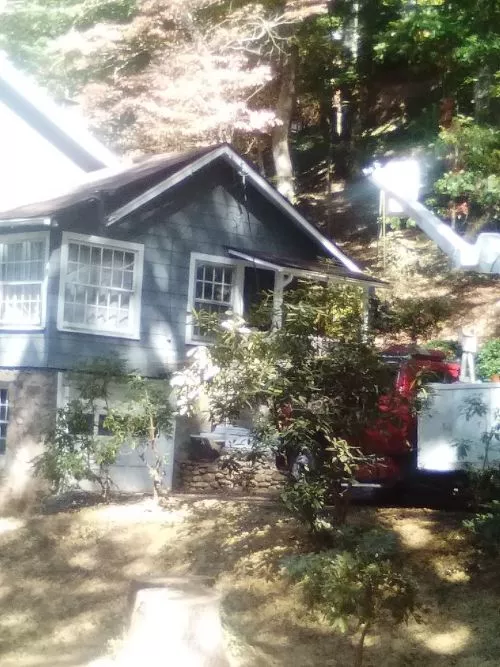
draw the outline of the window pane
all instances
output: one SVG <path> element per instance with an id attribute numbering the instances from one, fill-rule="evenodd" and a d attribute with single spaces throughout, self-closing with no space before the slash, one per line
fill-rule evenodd
<path id="1" fill-rule="evenodd" d="M 124 268 L 130 270 L 134 268 L 134 261 L 135 257 L 133 253 L 124 253 L 124 265 L 123 263 Z"/>
<path id="2" fill-rule="evenodd" d="M 91 249 L 90 246 L 80 244 L 79 249 L 79 263 L 88 265 L 90 262 L 90 253 Z"/>
<path id="3" fill-rule="evenodd" d="M 133 286 L 133 271 L 127 271 L 129 270 L 123 272 L 123 288 L 127 290 L 132 290 Z"/>
<path id="4" fill-rule="evenodd" d="M 113 267 L 117 269 L 119 269 L 123 268 L 124 262 L 124 253 L 121 251 L 115 251 L 117 250 L 113 251 Z"/>
<path id="5" fill-rule="evenodd" d="M 106 287 L 111 286 L 112 280 L 112 270 L 110 269 L 103 268 L 101 276 L 101 285 Z"/>
<path id="6" fill-rule="evenodd" d="M 123 271 L 119 270 L 113 270 L 112 273 L 112 287 L 118 288 L 122 288 Z"/>
<path id="7" fill-rule="evenodd" d="M 78 260 L 78 254 L 79 254 L 78 250 L 79 246 L 76 244 L 70 243 L 68 246 L 68 261 L 75 262 L 79 261 Z"/>
<path id="8" fill-rule="evenodd" d="M 213 282 L 214 278 L 214 274 L 215 270 L 213 266 L 209 265 L 205 265 L 205 281 Z"/>
<path id="9" fill-rule="evenodd" d="M 103 252 L 102 263 L 104 267 L 111 268 L 112 265 L 113 251 L 109 249 L 103 249 Z"/>
<path id="10" fill-rule="evenodd" d="M 74 323 L 79 324 L 83 324 L 85 320 L 85 308 L 84 306 L 79 304 L 75 304 L 74 309 Z"/>
<path id="11" fill-rule="evenodd" d="M 93 247 L 91 249 L 91 264 L 95 266 L 100 267 L 102 250 L 101 248 Z"/>

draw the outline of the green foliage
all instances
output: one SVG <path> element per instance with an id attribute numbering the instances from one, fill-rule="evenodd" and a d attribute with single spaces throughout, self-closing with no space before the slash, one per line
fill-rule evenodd
<path id="1" fill-rule="evenodd" d="M 475 515 L 473 518 L 464 520 L 463 525 L 472 535 L 475 542 L 486 554 L 493 557 L 497 557 L 500 553 L 500 501 L 493 501 L 489 506 L 489 511 Z"/>
<path id="2" fill-rule="evenodd" d="M 423 347 L 430 350 L 438 350 L 444 352 L 446 355 L 446 359 L 451 361 L 456 360 L 460 358 L 462 354 L 462 350 L 461 346 L 459 342 L 455 340 L 433 339 L 424 343 Z"/>
<path id="3" fill-rule="evenodd" d="M 361 631 L 353 664 L 357 667 L 362 666 L 364 641 L 368 631 L 377 625 L 385 623 L 395 625 L 407 622 L 416 609 L 416 588 L 413 582 L 395 563 L 396 544 L 394 538 L 383 531 L 340 531 L 338 535 L 339 545 L 337 549 L 314 554 L 307 554 L 288 559 L 285 564 L 286 569 L 293 580 L 298 581 L 310 606 L 321 613 L 334 628 L 345 631 L 352 627 Z M 350 547 L 345 548 L 343 542 Z"/>
<path id="4" fill-rule="evenodd" d="M 412 343 L 417 343 L 420 338 L 428 338 L 450 314 L 450 305 L 448 299 L 441 297 L 410 297 L 408 298 L 396 298 L 389 302 L 381 304 L 375 314 L 374 327 L 379 334 L 393 336 L 403 334 L 409 337 Z"/>
<path id="5" fill-rule="evenodd" d="M 489 380 L 494 375 L 500 375 L 500 338 L 496 338 L 488 341 L 482 346 L 477 356 L 477 367 L 480 375 L 483 380 Z"/>
<path id="6" fill-rule="evenodd" d="M 495 420 L 489 429 L 478 433 L 477 440 L 462 438 L 454 443 L 459 460 L 463 461 L 471 456 L 471 451 L 476 448 L 480 453 L 479 459 L 473 463 L 468 462 L 465 467 L 465 489 L 470 495 L 472 506 L 476 508 L 483 507 L 492 501 L 500 499 L 500 466 L 492 465 L 490 460 L 493 453 L 498 452 L 500 441 L 500 412 L 496 411 Z M 488 406 L 481 397 L 470 396 L 461 406 L 460 411 L 467 421 L 475 417 L 484 417 L 488 412 Z"/>
<path id="7" fill-rule="evenodd" d="M 154 497 L 157 498 L 165 472 L 166 460 L 158 448 L 158 440 L 160 433 L 167 434 L 171 432 L 173 411 L 170 404 L 168 388 L 166 381 L 158 381 L 146 379 L 138 375 L 130 375 L 127 380 L 130 400 L 121 405 L 119 409 L 112 409 L 108 412 L 104 425 L 113 435 L 112 441 L 119 447 L 126 443 L 135 448 L 143 462 L 147 467 L 152 480 Z"/>
<path id="8" fill-rule="evenodd" d="M 265 440 L 285 455 L 290 464 L 306 448 L 315 462 L 311 479 L 312 487 L 288 491 L 290 504 L 295 503 L 300 517 L 312 527 L 320 505 L 340 499 L 343 493 L 341 482 L 350 484 L 360 455 L 355 446 L 364 428 L 378 413 L 378 397 L 390 383 L 390 373 L 380 358 L 368 334 L 363 331 L 360 289 L 300 282 L 295 288 L 287 291 L 284 298 L 281 328 L 262 331 L 249 329 L 241 318 L 230 315 L 221 323 L 212 319 L 212 345 L 204 351 L 196 350 L 191 366 L 176 375 L 174 379 L 181 411 L 187 413 L 190 402 L 195 409 L 205 394 L 209 418 L 216 423 L 236 420 L 249 409 L 254 415 L 260 415 L 257 437 L 265 433 Z M 326 491 L 321 499 L 321 487 Z"/>
<path id="9" fill-rule="evenodd" d="M 300 521 L 306 525 L 311 533 L 317 531 L 321 526 L 319 522 L 320 516 L 325 507 L 326 501 L 326 485 L 324 480 L 313 480 L 301 479 L 297 481 L 293 480 L 289 480 L 284 487 L 280 495 L 282 501 L 286 508 L 297 517 Z"/>
<path id="10" fill-rule="evenodd" d="M 441 130 L 436 148 L 445 159 L 447 170 L 434 184 L 434 189 L 438 194 L 446 196 L 445 204 L 451 200 L 453 204 L 466 202 L 473 218 L 481 218 L 483 224 L 497 217 L 500 211 L 500 131 L 492 126 L 480 125 L 469 118 L 457 117 L 449 128 Z"/>
<path id="11" fill-rule="evenodd" d="M 95 401 L 100 400 L 108 401 L 110 385 L 114 383 L 121 382 L 126 379 L 126 363 L 119 357 L 114 355 L 106 358 L 99 357 L 81 364 L 70 374 L 70 381 L 73 383 L 81 401 L 88 402 L 89 408 L 93 409 Z"/>
<path id="12" fill-rule="evenodd" d="M 59 492 L 72 488 L 80 482 L 86 480 L 99 485 L 105 498 L 111 489 L 111 481 L 108 467 L 114 463 L 119 451 L 119 444 L 94 434 L 93 412 L 89 412 L 88 404 L 81 400 L 75 400 L 57 411 L 55 426 L 46 436 L 44 452 L 35 460 L 35 472 L 51 482 L 53 492 Z"/>
<path id="13" fill-rule="evenodd" d="M 481 469 L 477 469 L 470 467 L 466 470 L 465 491 L 469 494 L 472 508 L 477 509 L 487 507 L 491 502 L 500 500 L 500 466 L 489 466 Z"/>
<path id="14" fill-rule="evenodd" d="M 55 493 L 74 487 L 83 481 L 98 483 L 105 498 L 109 494 L 112 484 L 109 469 L 115 462 L 122 446 L 126 443 L 137 448 L 140 456 L 151 472 L 155 494 L 163 474 L 164 459 L 157 453 L 156 442 L 160 431 L 169 433 L 172 422 L 172 409 L 169 404 L 167 383 L 163 381 L 151 381 L 135 375 L 127 375 L 124 362 L 117 357 L 95 359 L 78 367 L 69 376 L 78 397 L 58 410 L 54 427 L 46 436 L 44 451 L 35 463 L 36 473 L 49 480 Z M 110 409 L 110 393 L 113 386 L 129 389 L 129 402 L 116 409 Z M 96 435 L 95 419 L 96 411 L 103 404 L 107 415 L 103 425 L 111 434 L 111 436 Z M 153 453 L 153 462 L 151 463 L 148 453 Z"/>

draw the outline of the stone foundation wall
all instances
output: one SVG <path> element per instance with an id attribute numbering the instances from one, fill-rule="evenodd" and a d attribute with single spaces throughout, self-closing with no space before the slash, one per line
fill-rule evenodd
<path id="1" fill-rule="evenodd" d="M 274 460 L 266 460 L 254 462 L 243 460 L 238 460 L 236 465 L 226 457 L 222 457 L 213 461 L 184 461 L 180 463 L 180 491 L 188 493 L 213 493 L 234 492 L 269 495 L 278 494 L 284 483 L 286 476 L 276 468 Z"/>
<path id="2" fill-rule="evenodd" d="M 26 503 L 37 493 L 40 486 L 40 480 L 33 477 L 33 459 L 41 453 L 45 436 L 55 419 L 57 404 L 57 372 L 38 370 L 2 370 L 0 372 L 0 386 L 8 389 L 8 420 L 6 446 L 6 452 L 1 457 L 0 463 L 1 473 L 0 506 L 10 506 L 15 502 Z"/>

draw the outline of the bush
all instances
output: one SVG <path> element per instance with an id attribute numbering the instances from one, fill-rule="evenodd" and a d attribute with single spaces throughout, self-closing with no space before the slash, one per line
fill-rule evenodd
<path id="1" fill-rule="evenodd" d="M 250 329 L 242 319 L 229 313 L 223 322 L 213 318 L 202 318 L 211 335 L 212 345 L 193 354 L 190 365 L 173 376 L 181 414 L 195 413 L 201 402 L 206 405 L 209 420 L 214 424 L 235 421 L 250 410 L 256 415 L 261 415 L 260 433 L 275 451 L 290 464 L 305 448 L 310 454 L 316 470 L 308 479 L 313 486 L 288 487 L 284 495 L 285 502 L 312 531 L 320 509 L 328 502 L 338 506 L 338 516 L 345 515 L 346 507 L 343 482 L 352 480 L 360 454 L 352 444 L 358 442 L 364 430 L 379 414 L 379 397 L 391 384 L 390 372 L 363 327 L 361 291 L 356 287 L 317 284 L 300 281 L 297 287 L 286 292 L 283 302 L 281 327 L 264 331 Z"/>
<path id="2" fill-rule="evenodd" d="M 153 493 L 157 496 L 165 468 L 164 458 L 156 446 L 160 431 L 169 433 L 171 426 L 172 410 L 169 403 L 169 385 L 164 382 L 145 379 L 139 376 L 126 374 L 125 365 L 118 359 L 113 357 L 108 359 L 96 359 L 81 366 L 71 374 L 77 394 L 76 398 L 58 411 L 54 426 L 45 438 L 45 449 L 35 462 L 35 471 L 50 482 L 55 493 L 75 487 L 85 480 L 99 485 L 104 497 L 108 496 L 112 485 L 109 469 L 115 463 L 122 445 L 126 442 L 134 448 L 148 469 L 153 482 Z M 129 392 L 129 401 L 118 410 L 110 409 L 109 402 L 110 385 L 114 383 L 120 385 Z M 109 435 L 98 435 L 95 423 L 96 411 L 103 403 L 106 407 L 106 417 L 103 425 Z"/>
<path id="3" fill-rule="evenodd" d="M 282 491 L 280 497 L 286 508 L 297 517 L 300 521 L 306 525 L 311 533 L 317 532 L 320 527 L 319 520 L 321 512 L 323 511 L 326 503 L 326 484 L 322 481 L 309 481 L 304 479 L 299 481 L 291 480 L 288 481 Z"/>
<path id="4" fill-rule="evenodd" d="M 472 507 L 478 509 L 486 507 L 493 501 L 500 501 L 500 466 L 488 466 L 482 469 L 469 468 L 465 470 L 465 491 L 470 498 Z"/>
<path id="5" fill-rule="evenodd" d="M 392 625 L 407 622 L 416 609 L 416 587 L 412 581 L 391 559 L 395 554 L 395 541 L 385 530 L 359 531 L 352 530 L 337 530 L 337 538 L 341 548 L 316 554 L 307 554 L 288 559 L 285 564 L 289 577 L 300 583 L 308 605 L 322 613 L 332 626 L 344 632 L 351 628 L 359 629 L 360 633 L 353 662 L 354 667 L 362 667 L 364 643 L 367 634 L 374 626 L 387 622 Z M 342 543 L 350 545 L 350 549 L 342 548 Z"/>
<path id="6" fill-rule="evenodd" d="M 382 335 L 395 336 L 402 334 L 408 336 L 412 343 L 416 344 L 420 338 L 426 338 L 438 329 L 440 323 L 450 315 L 450 305 L 448 299 L 441 297 L 411 297 L 407 298 L 396 298 L 389 302 L 383 302 L 379 304 L 374 315 L 374 326 L 377 332 Z"/>
<path id="7" fill-rule="evenodd" d="M 463 523 L 464 527 L 472 534 L 474 540 L 477 544 L 487 555 L 497 557 L 500 553 L 500 501 L 493 501 L 490 506 L 489 511 L 475 515 L 472 519 L 465 520 Z"/>
<path id="8" fill-rule="evenodd" d="M 103 495 L 106 499 L 112 486 L 108 468 L 115 462 L 120 446 L 108 438 L 94 436 L 93 414 L 89 412 L 87 405 L 78 399 L 57 411 L 55 426 L 47 435 L 45 442 L 45 450 L 35 461 L 35 472 L 49 481 L 54 492 L 61 492 L 72 488 L 85 479 L 100 486 Z"/>
<path id="9" fill-rule="evenodd" d="M 500 338 L 496 338 L 490 340 L 483 345 L 480 350 L 477 357 L 477 366 L 480 376 L 484 380 L 489 380 L 494 375 L 500 375 Z"/>
<path id="10" fill-rule="evenodd" d="M 451 360 L 455 360 L 460 358 L 462 354 L 462 349 L 460 344 L 458 341 L 452 340 L 435 339 L 429 341 L 425 343 L 423 347 L 430 350 L 438 350 L 444 352 L 446 355 L 446 359 Z"/>

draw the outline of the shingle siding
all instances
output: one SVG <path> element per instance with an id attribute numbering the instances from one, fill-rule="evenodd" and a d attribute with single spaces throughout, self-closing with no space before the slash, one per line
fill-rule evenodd
<path id="1" fill-rule="evenodd" d="M 150 204 L 148 209 L 137 212 L 134 219 L 104 230 L 95 214 L 95 207 L 90 207 L 88 219 L 82 218 L 81 210 L 77 211 L 73 220 L 69 214 L 59 217 L 60 228 L 51 230 L 51 254 L 49 270 L 47 320 L 46 332 L 29 334 L 3 332 L 0 336 L 0 366 L 26 366 L 70 369 L 81 361 L 115 352 L 127 359 L 129 367 L 151 376 L 160 375 L 184 358 L 190 257 L 191 252 L 225 256 L 225 245 L 250 250 L 258 250 L 311 259 L 319 253 L 317 245 L 250 185 L 246 192 L 247 210 L 241 179 L 228 165 L 215 164 Z M 144 265 L 141 314 L 140 341 L 88 334 L 57 331 L 57 313 L 61 233 L 63 229 L 141 243 L 144 247 Z"/>

